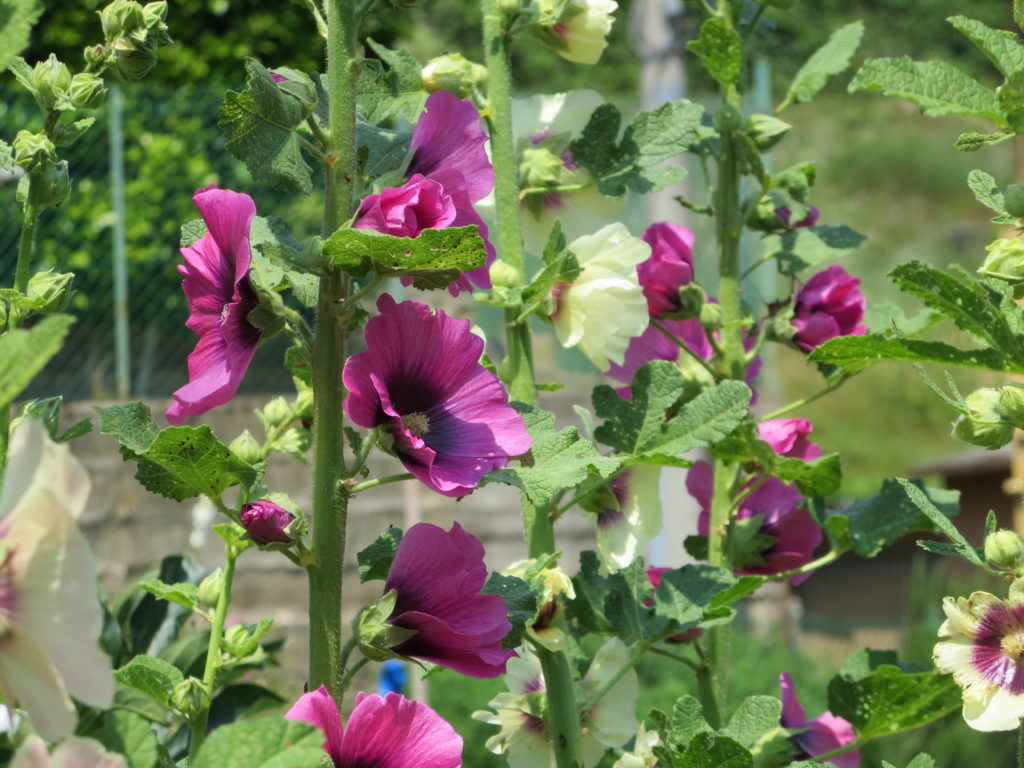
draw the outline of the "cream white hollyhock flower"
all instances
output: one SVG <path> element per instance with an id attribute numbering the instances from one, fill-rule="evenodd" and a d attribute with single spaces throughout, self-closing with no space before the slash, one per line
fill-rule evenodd
<path id="1" fill-rule="evenodd" d="M 653 748 L 661 742 L 657 732 L 647 732 L 642 722 L 637 733 L 633 751 L 625 753 L 613 764 L 612 768 L 654 768 L 657 763 L 657 759 L 653 753 Z"/>
<path id="2" fill-rule="evenodd" d="M 14 430 L 0 498 L 0 688 L 9 707 L 17 704 L 26 710 L 35 730 L 46 739 L 55 740 L 71 734 L 77 718 L 71 695 L 91 706 L 102 708 L 111 705 L 114 683 L 109 660 L 95 644 L 102 625 L 101 607 L 96 597 L 97 563 L 75 521 L 85 506 L 90 487 L 88 476 L 66 446 L 51 442 L 37 422 L 25 419 Z"/>
<path id="3" fill-rule="evenodd" d="M 593 232 L 610 219 L 615 219 L 623 210 L 625 197 L 606 197 L 596 189 L 588 172 L 575 164 L 569 146 L 586 124 L 595 109 L 606 102 L 595 90 L 576 90 L 561 94 L 535 95 L 528 99 L 513 99 L 513 133 L 518 142 L 520 156 L 525 163 L 528 152 L 547 152 L 558 167 L 549 170 L 548 184 L 559 187 L 580 187 L 576 190 L 526 196 L 523 200 L 521 217 L 524 242 L 526 250 L 537 255 L 542 253 L 555 220 L 559 220 L 564 234 L 569 241 Z M 523 179 L 527 186 L 532 186 L 528 179 Z"/>
<path id="4" fill-rule="evenodd" d="M 556 308 L 552 320 L 560 343 L 566 347 L 576 346 L 602 371 L 607 371 L 613 363 L 622 365 L 630 340 L 644 333 L 649 323 L 647 303 L 639 283 L 636 267 L 650 256 L 651 247 L 639 238 L 632 236 L 624 225 L 614 222 L 594 234 L 576 239 L 568 247 L 579 263 L 580 273 L 572 284 L 560 284 L 554 289 Z"/>
<path id="5" fill-rule="evenodd" d="M 626 567 L 635 560 L 643 546 L 661 531 L 663 522 L 662 506 L 660 496 L 660 466 L 638 465 L 621 474 L 609 484 L 607 492 L 598 497 L 592 505 L 588 505 L 596 514 L 596 545 L 602 573 L 606 574 Z"/>
<path id="6" fill-rule="evenodd" d="M 36 736 L 30 736 L 16 754 L 9 768 L 128 768 L 125 759 L 120 755 L 109 753 L 95 740 L 83 738 L 72 738 L 62 743 L 50 755 L 43 740 Z"/>
<path id="7" fill-rule="evenodd" d="M 500 731 L 485 743 L 489 750 L 498 754 L 507 754 L 510 768 L 556 768 L 555 753 L 545 731 L 544 712 L 545 684 L 539 661 L 529 647 L 519 648 L 520 657 L 509 661 L 505 682 L 510 691 L 498 695 L 488 703 L 495 710 L 473 712 L 473 718 L 500 727 Z M 636 732 L 637 724 L 635 713 L 639 681 L 634 670 L 630 669 L 606 691 L 599 701 L 580 716 L 582 725 L 581 752 L 585 768 L 591 768 L 599 763 L 607 748 L 618 748 L 627 743 Z M 577 685 L 576 701 L 586 702 L 609 684 L 630 658 L 629 651 L 619 638 L 613 638 L 604 644 L 597 652 L 586 675 Z"/>
<path id="8" fill-rule="evenodd" d="M 562 57 L 574 63 L 589 64 L 597 63 L 608 44 L 607 38 L 614 21 L 613 15 L 618 6 L 614 0 L 571 0 L 562 15 L 552 23 L 545 24 L 545 11 L 553 4 L 548 0 L 540 0 L 541 18 L 540 36 Z M 548 11 L 547 16 L 553 15 Z"/>
<path id="9" fill-rule="evenodd" d="M 513 563 L 503 570 L 503 574 L 523 579 L 532 584 L 538 579 L 540 580 L 540 591 L 538 603 L 541 607 L 535 622 L 527 628 L 527 635 L 551 651 L 568 650 L 568 639 L 557 623 L 558 618 L 564 610 L 557 597 L 563 594 L 570 600 L 575 598 L 575 593 L 571 578 L 558 566 L 538 569 L 536 560 L 521 560 Z"/>
<path id="10" fill-rule="evenodd" d="M 939 671 L 950 673 L 963 690 L 963 716 L 970 727 L 982 731 L 1015 730 L 1024 714 L 1024 579 L 1018 579 L 1011 585 L 1007 599 L 1003 600 L 987 592 L 975 592 L 969 597 L 944 597 L 943 608 L 947 618 L 939 628 L 939 640 L 934 649 L 934 662 Z"/>

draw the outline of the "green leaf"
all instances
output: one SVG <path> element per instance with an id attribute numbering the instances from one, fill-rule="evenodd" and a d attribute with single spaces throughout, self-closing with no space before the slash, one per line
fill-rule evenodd
<path id="1" fill-rule="evenodd" d="M 656 619 L 646 604 L 651 599 L 652 587 L 642 560 L 638 558 L 628 566 L 613 573 L 605 579 L 605 586 L 609 589 L 604 602 L 604 612 L 606 617 L 618 633 L 625 633 L 643 638 L 652 638 L 662 633 L 666 628 L 666 617 L 659 615 Z"/>
<path id="2" fill-rule="evenodd" d="M 677 569 L 663 572 L 659 586 L 655 591 L 654 611 L 658 615 L 677 623 L 680 629 L 689 629 L 703 621 L 712 604 L 714 598 L 734 586 L 738 579 L 727 569 L 701 564 L 690 564 Z M 721 604 L 715 608 L 725 606 Z"/>
<path id="3" fill-rule="evenodd" d="M 537 595 L 526 581 L 522 579 L 493 572 L 481 590 L 481 594 L 498 594 L 506 605 L 508 621 L 512 624 L 512 628 L 503 640 L 502 647 L 508 649 L 515 648 L 521 644 L 526 630 L 535 620 L 539 609 Z"/>
<path id="4" fill-rule="evenodd" d="M 359 150 L 362 175 L 367 178 L 377 178 L 403 168 L 410 144 L 411 133 L 391 130 L 360 120 L 357 124 L 357 145 Z"/>
<path id="5" fill-rule="evenodd" d="M 646 364 L 639 369 L 631 386 L 632 399 L 624 400 L 609 385 L 601 385 L 594 389 L 592 399 L 595 414 L 607 421 L 595 430 L 595 438 L 604 444 L 637 458 L 642 457 L 673 456 L 695 448 L 706 447 L 726 437 L 746 418 L 751 394 L 749 388 L 741 382 L 725 381 L 705 390 L 675 413 L 674 409 L 685 391 L 682 376 L 675 364 L 660 360 Z"/>
<path id="6" fill-rule="evenodd" d="M 99 418 L 99 430 L 102 435 L 116 436 L 122 446 L 136 453 L 145 453 L 156 439 L 160 431 L 152 417 L 149 407 L 141 402 L 133 401 L 122 405 L 118 405 L 102 408 L 96 408 Z"/>
<path id="7" fill-rule="evenodd" d="M 629 188 L 642 194 L 679 182 L 685 173 L 680 166 L 654 167 L 665 160 L 683 152 L 698 139 L 703 107 L 686 99 L 667 103 L 653 111 L 639 114 L 618 141 L 622 115 L 614 105 L 605 104 L 595 109 L 580 136 L 569 145 L 574 162 L 588 170 L 597 182 L 598 190 L 606 196 L 622 196 Z"/>
<path id="8" fill-rule="evenodd" d="M 901 306 L 890 302 L 879 302 L 871 305 L 865 314 L 864 321 L 868 328 L 869 332 L 880 334 L 889 337 L 901 337 L 914 336 L 928 329 L 941 319 L 941 315 L 933 310 L 925 309 L 917 312 L 913 317 L 909 317 Z"/>
<path id="9" fill-rule="evenodd" d="M 738 83 L 742 65 L 742 41 L 739 34 L 728 19 L 712 16 L 705 20 L 701 26 L 698 38 L 687 44 L 687 49 L 701 60 L 710 75 L 722 85 L 732 85 Z"/>
<path id="10" fill-rule="evenodd" d="M 342 228 L 324 242 L 322 254 L 335 266 L 354 276 L 361 276 L 372 270 L 385 276 L 392 273 L 413 276 L 416 287 L 443 287 L 459 277 L 458 273 L 472 271 L 484 263 L 486 251 L 476 225 L 438 229 L 424 229 L 416 238 L 398 237 L 365 229 Z"/>
<path id="11" fill-rule="evenodd" d="M 868 558 L 876 556 L 883 548 L 909 532 L 935 530 L 941 518 L 947 526 L 953 527 L 948 518 L 957 514 L 959 509 L 959 491 L 933 488 L 921 491 L 919 482 L 915 485 L 903 480 L 886 479 L 877 494 L 858 501 L 841 511 L 829 513 L 825 523 L 837 516 L 848 520 L 853 549 L 859 556 Z M 933 518 L 909 498 L 901 486 L 906 483 L 935 510 L 937 517 Z"/>
<path id="12" fill-rule="evenodd" d="M 711 732 L 704 732 L 696 735 L 691 741 L 679 764 L 680 768 L 753 768 L 754 763 L 752 755 L 746 748 L 727 736 Z"/>
<path id="13" fill-rule="evenodd" d="M 9 64 L 29 43 L 31 29 L 44 9 L 43 3 L 38 0 L 0 0 L 0 67 L 0 72 L 6 69 Z"/>
<path id="14" fill-rule="evenodd" d="M 284 698 L 270 689 L 250 682 L 226 686 L 212 701 L 208 723 L 211 728 L 229 724 L 238 720 L 281 707 L 285 702 Z"/>
<path id="15" fill-rule="evenodd" d="M 193 610 L 198 606 L 198 587 L 194 584 L 185 582 L 170 584 L 164 583 L 157 579 L 146 579 L 139 582 L 139 586 L 157 598 L 178 604 Z"/>
<path id="16" fill-rule="evenodd" d="M 832 33 L 828 41 L 813 53 L 797 73 L 788 91 L 787 97 L 801 103 L 809 102 L 825 85 L 829 77 L 843 72 L 848 66 L 861 41 L 864 30 L 863 22 L 857 21 L 844 26 Z"/>
<path id="17" fill-rule="evenodd" d="M 949 519 L 949 509 L 940 509 L 914 482 L 901 478 L 896 479 L 904 491 L 909 502 L 927 518 L 933 525 L 935 529 L 947 536 L 953 544 L 954 553 L 979 566 L 986 569 L 985 561 L 980 551 L 972 546 Z"/>
<path id="18" fill-rule="evenodd" d="M 115 678 L 120 683 L 147 694 L 163 704 L 166 704 L 176 684 L 180 683 L 184 678 L 180 670 L 174 666 L 163 660 L 152 656 L 140 655 L 133 657 L 130 661 L 115 672 Z"/>
<path id="19" fill-rule="evenodd" d="M 979 21 L 960 15 L 947 18 L 949 23 L 961 32 L 986 54 L 1009 82 L 1024 73 L 1024 46 L 1012 32 L 991 28 Z"/>
<path id="20" fill-rule="evenodd" d="M 944 343 L 912 339 L 888 338 L 878 334 L 870 334 L 863 336 L 846 336 L 834 338 L 814 349 L 808 358 L 812 362 L 841 366 L 851 373 L 860 371 L 885 360 L 900 360 L 922 362 L 934 362 L 1006 372 L 1024 372 L 1024 366 L 1008 360 L 997 351 L 988 349 L 961 350 Z"/>
<path id="21" fill-rule="evenodd" d="M 290 721 L 278 716 L 237 722 L 214 730 L 204 742 L 191 768 L 319 768 L 324 757 L 323 734 L 320 730 L 303 722 Z"/>
<path id="22" fill-rule="evenodd" d="M 303 258 L 303 244 L 292 235 L 286 223 L 276 216 L 265 217 L 257 216 L 253 220 L 250 232 L 250 244 L 255 251 L 252 255 L 252 270 L 269 270 L 276 267 L 278 277 L 272 287 L 277 287 L 288 272 L 308 273 L 312 271 Z"/>
<path id="23" fill-rule="evenodd" d="M 422 82 L 422 66 L 406 49 L 393 51 L 369 38 L 367 43 L 374 53 L 387 65 L 387 70 L 374 59 L 368 58 L 363 61 L 363 68 L 358 85 L 358 108 L 366 122 L 374 125 L 379 124 L 393 116 L 400 116 L 411 122 L 415 121 L 422 110 L 427 95 Z"/>
<path id="24" fill-rule="evenodd" d="M 360 582 L 364 583 L 371 580 L 385 580 L 403 535 L 403 531 L 396 527 L 389 527 L 377 536 L 374 542 L 357 554 L 358 570 Z"/>
<path id="25" fill-rule="evenodd" d="M 776 258 L 779 271 L 785 275 L 793 276 L 809 268 L 825 262 L 834 261 L 853 252 L 865 241 L 866 237 L 846 226 L 817 226 L 803 228 L 779 234 L 764 235 L 765 258 Z"/>
<path id="26" fill-rule="evenodd" d="M 105 747 L 126 757 L 129 768 L 153 768 L 157 761 L 158 749 L 156 736 L 148 721 L 139 715 L 129 711 L 116 709 L 104 712 L 98 727 L 86 735 L 99 741 Z"/>
<path id="27" fill-rule="evenodd" d="M 984 134 L 973 132 L 961 133 L 954 145 L 957 150 L 969 152 L 975 151 L 984 146 L 994 145 L 1011 138 L 1016 134 L 1009 132 L 999 132 Z"/>
<path id="28" fill-rule="evenodd" d="M 256 59 L 246 60 L 247 89 L 241 93 L 229 91 L 219 112 L 219 124 L 227 139 L 226 147 L 231 154 L 244 162 L 254 180 L 296 194 L 308 194 L 313 190 L 311 170 L 303 158 L 296 129 L 303 119 L 302 108 L 296 100 L 283 94 L 266 69 Z"/>
<path id="29" fill-rule="evenodd" d="M 782 709 L 782 705 L 779 699 L 772 696 L 759 695 L 746 698 L 740 705 L 730 719 L 728 724 L 721 732 L 747 749 L 752 748 L 762 735 L 779 727 Z"/>
<path id="30" fill-rule="evenodd" d="M 873 90 L 908 100 L 920 107 L 926 116 L 935 116 L 947 114 L 970 115 L 988 118 L 1002 127 L 1005 123 L 996 94 L 952 65 L 942 61 L 928 62 L 915 62 L 907 57 L 874 59 L 866 61 L 849 85 L 849 91 Z"/>
<path id="31" fill-rule="evenodd" d="M 702 705 L 697 699 L 689 695 L 684 695 L 675 702 L 672 711 L 668 736 L 671 743 L 683 747 L 688 744 L 698 735 L 713 730 L 704 718 Z"/>
<path id="32" fill-rule="evenodd" d="M 27 416 L 37 419 L 44 424 L 51 439 L 57 442 L 68 442 L 92 431 L 92 419 L 86 418 L 75 423 L 62 434 L 60 432 L 60 411 L 63 400 L 62 396 L 58 395 L 52 397 L 32 400 L 22 403 L 19 408 L 19 418 Z"/>
<path id="33" fill-rule="evenodd" d="M 961 708 L 962 700 L 960 688 L 949 675 L 940 675 L 937 671 L 908 672 L 895 665 L 895 652 L 881 652 L 865 649 L 857 652 L 831 680 L 828 687 L 829 710 L 836 716 L 844 718 L 852 724 L 859 738 L 866 740 L 922 726 Z"/>
<path id="34" fill-rule="evenodd" d="M 32 380 L 61 349 L 65 336 L 75 319 L 68 315 L 52 315 L 44 318 L 30 329 L 9 330 L 0 337 L 0 408 L 5 408 L 30 384 Z"/>
<path id="35" fill-rule="evenodd" d="M 517 466 L 511 465 L 487 475 L 489 480 L 512 484 L 522 489 L 534 505 L 547 504 L 558 490 L 575 487 L 591 476 L 610 477 L 622 464 L 621 458 L 600 455 L 593 443 L 580 436 L 576 427 L 568 427 L 560 431 L 556 429 L 554 415 L 535 406 L 513 402 L 512 406 L 523 415 L 524 423 L 532 439 L 532 450 Z"/>
<path id="36" fill-rule="evenodd" d="M 968 175 L 967 184 L 978 201 L 998 214 L 992 221 L 1001 224 L 1016 224 L 1018 220 L 1007 213 L 1003 194 L 992 176 L 980 170 L 972 170 Z"/>

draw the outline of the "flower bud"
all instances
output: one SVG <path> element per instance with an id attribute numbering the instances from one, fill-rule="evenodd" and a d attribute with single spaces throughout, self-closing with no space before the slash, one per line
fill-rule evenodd
<path id="1" fill-rule="evenodd" d="M 521 285 L 521 276 L 519 272 L 516 268 L 499 258 L 492 263 L 489 269 L 489 275 L 493 286 L 498 287 L 513 288 Z"/>
<path id="2" fill-rule="evenodd" d="M 129 34 L 138 29 L 146 27 L 146 18 L 142 6 L 134 0 L 117 0 L 104 8 L 100 13 L 101 24 L 106 40 L 111 43 L 118 37 L 124 34 Z"/>
<path id="3" fill-rule="evenodd" d="M 272 621 L 267 618 L 254 625 L 237 624 L 225 629 L 223 646 L 225 651 L 239 659 L 243 659 L 256 652 L 260 643 L 272 625 Z"/>
<path id="4" fill-rule="evenodd" d="M 263 460 L 262 448 L 259 442 L 252 436 L 250 432 L 246 429 L 228 445 L 230 451 L 241 460 L 251 464 L 257 463 Z"/>
<path id="5" fill-rule="evenodd" d="M 114 48 L 116 55 L 116 63 L 118 71 L 126 80 L 138 80 L 144 78 L 156 63 L 156 57 L 152 50 L 143 44 L 125 37 L 119 37 L 114 43 Z"/>
<path id="6" fill-rule="evenodd" d="M 711 302 L 707 302 L 702 305 L 699 310 L 699 319 L 702 326 L 707 329 L 717 329 L 721 327 L 723 320 L 723 315 L 721 305 Z"/>
<path id="7" fill-rule="evenodd" d="M 565 166 L 563 160 L 546 148 L 538 147 L 530 147 L 523 152 L 519 167 L 519 175 L 526 185 L 532 188 L 558 185 Z"/>
<path id="8" fill-rule="evenodd" d="M 487 71 L 485 67 L 467 59 L 459 53 L 450 53 L 431 59 L 422 70 L 422 78 L 424 86 L 428 91 L 447 90 L 462 98 L 470 97 L 475 89 L 479 89 L 486 83 Z"/>
<path id="9" fill-rule="evenodd" d="M 144 22 L 145 26 L 150 29 L 158 27 L 166 21 L 168 9 L 168 3 L 162 0 L 148 3 L 142 8 Z"/>
<path id="10" fill-rule="evenodd" d="M 999 411 L 1018 428 L 1024 429 L 1024 385 L 1010 384 L 1001 388 L 999 403 Z"/>
<path id="11" fill-rule="evenodd" d="M 19 182 L 17 193 L 18 202 L 26 202 L 38 208 L 60 205 L 66 198 L 70 189 L 70 180 L 67 161 L 62 160 L 22 178 Z"/>
<path id="12" fill-rule="evenodd" d="M 1007 213 L 1016 218 L 1024 218 L 1024 184 L 1009 184 L 1003 191 L 1004 203 Z"/>
<path id="13" fill-rule="evenodd" d="M 1010 530 L 1002 529 L 994 532 L 985 538 L 984 547 L 984 555 L 989 564 L 998 569 L 1012 571 L 1021 567 L 1021 559 L 1024 554 L 1024 542 L 1018 534 Z"/>
<path id="14" fill-rule="evenodd" d="M 35 274 L 30 278 L 26 292 L 27 297 L 34 303 L 38 302 L 35 310 L 44 314 L 51 314 L 63 311 L 67 306 L 72 295 L 71 286 L 74 277 L 73 273 L 61 273 L 49 269 Z"/>
<path id="15" fill-rule="evenodd" d="M 286 67 L 282 67 L 271 73 L 280 90 L 298 101 L 303 108 L 303 116 L 307 117 L 312 114 L 316 107 L 318 100 L 317 90 L 311 78 L 303 72 Z"/>
<path id="16" fill-rule="evenodd" d="M 56 151 L 53 142 L 43 134 L 32 133 L 21 129 L 16 136 L 13 145 L 15 163 L 28 173 L 40 173 L 56 161 Z"/>
<path id="17" fill-rule="evenodd" d="M 754 142 L 758 149 L 765 151 L 769 150 L 785 137 L 792 125 L 769 115 L 755 114 L 747 118 L 744 125 L 744 130 Z"/>
<path id="18" fill-rule="evenodd" d="M 97 45 L 86 47 L 83 53 L 83 57 L 89 68 L 95 71 L 100 71 L 106 66 L 109 53 L 106 46 L 98 43 Z"/>
<path id="19" fill-rule="evenodd" d="M 1010 239 L 999 239 L 985 247 L 988 253 L 983 264 L 977 271 L 981 275 L 1005 281 L 1014 287 L 1016 296 L 1018 290 L 1024 290 L 1024 242 L 1016 238 Z"/>
<path id="20" fill-rule="evenodd" d="M 965 401 L 969 413 L 960 417 L 954 424 L 953 436 L 965 442 L 992 450 L 1009 443 L 1013 439 L 1014 427 L 1013 422 L 1004 417 L 999 407 L 1001 392 L 998 388 L 982 388 L 970 394 Z"/>
<path id="21" fill-rule="evenodd" d="M 208 710 L 210 705 L 211 695 L 209 690 L 202 680 L 194 677 L 189 677 L 175 685 L 169 698 L 169 702 L 172 708 L 182 713 L 187 718 Z"/>
<path id="22" fill-rule="evenodd" d="M 246 504 L 241 509 L 240 522 L 251 538 L 259 544 L 282 543 L 289 543 L 293 540 L 286 530 L 288 526 L 295 518 L 292 513 L 268 500 L 264 499 Z"/>
<path id="23" fill-rule="evenodd" d="M 201 582 L 198 587 L 198 600 L 203 605 L 212 608 L 216 606 L 218 602 L 223 588 L 224 580 L 222 568 L 218 568 L 206 576 Z"/>
<path id="24" fill-rule="evenodd" d="M 275 428 L 293 419 L 293 412 L 292 408 L 283 397 L 277 397 L 267 403 L 261 411 L 261 420 L 270 428 Z"/>
<path id="25" fill-rule="evenodd" d="M 36 89 L 35 96 L 37 103 L 45 112 L 55 108 L 70 86 L 72 78 L 71 72 L 66 65 L 59 61 L 55 55 L 51 53 L 47 60 L 37 63 L 33 71 L 33 83 Z"/>
<path id="26" fill-rule="evenodd" d="M 77 109 L 95 109 L 103 104 L 107 91 L 102 78 L 92 73 L 78 73 L 72 78 L 69 90 L 69 96 L 73 105 Z"/>

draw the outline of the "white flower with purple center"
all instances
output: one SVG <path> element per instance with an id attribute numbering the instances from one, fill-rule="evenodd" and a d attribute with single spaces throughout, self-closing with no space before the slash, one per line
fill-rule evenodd
<path id="1" fill-rule="evenodd" d="M 1018 579 L 1011 585 L 1007 599 L 1003 600 L 987 592 L 975 592 L 969 597 L 946 597 L 942 603 L 946 618 L 938 632 L 940 640 L 934 648 L 934 663 L 939 671 L 953 674 L 955 682 L 963 689 L 963 716 L 969 726 L 980 731 L 1015 730 L 1024 714 L 1024 580 Z"/>
<path id="2" fill-rule="evenodd" d="M 602 573 L 608 573 L 620 570 L 631 564 L 641 552 L 641 548 L 661 531 L 663 514 L 660 496 L 660 483 L 661 467 L 652 465 L 639 465 L 629 469 L 614 479 L 608 486 L 608 493 L 602 496 L 603 501 L 596 510 L 596 542 Z"/>

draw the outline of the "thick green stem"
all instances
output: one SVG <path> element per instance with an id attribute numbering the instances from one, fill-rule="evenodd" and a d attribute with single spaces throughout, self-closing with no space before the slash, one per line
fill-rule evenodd
<path id="1" fill-rule="evenodd" d="M 402 473 L 371 479 L 354 485 L 349 493 L 356 494 L 372 488 L 392 483 L 415 479 L 411 473 Z"/>
<path id="2" fill-rule="evenodd" d="M 557 768 L 583 768 L 583 763 L 581 758 L 579 713 L 576 700 L 572 670 L 565 653 L 549 651 L 539 646 L 537 652 L 544 676 L 548 704 L 546 725 L 548 737 L 552 740 Z"/>
<path id="3" fill-rule="evenodd" d="M 227 612 L 230 604 L 235 566 L 239 553 L 230 543 L 225 549 L 226 560 L 221 588 L 211 625 L 211 631 L 203 677 L 203 684 L 212 699 L 215 688 L 217 675 L 222 663 L 221 652 L 221 644 Z M 189 749 L 190 761 L 195 762 L 196 756 L 205 736 L 209 713 L 209 704 L 192 717 L 190 722 L 191 738 Z"/>
<path id="4" fill-rule="evenodd" d="M 1024 768 L 1024 720 L 1021 720 L 1018 727 L 1018 764 L 1019 768 Z"/>
<path id="5" fill-rule="evenodd" d="M 709 628 L 706 643 L 707 647 L 706 662 L 699 678 L 699 691 L 709 723 L 717 729 L 723 725 L 721 718 L 725 710 L 726 685 L 731 625 L 725 624 Z M 735 468 L 717 459 L 714 463 L 713 487 L 708 544 L 708 560 L 710 565 L 730 569 L 729 535 L 729 519 L 732 508 L 732 487 Z"/>
<path id="6" fill-rule="evenodd" d="M 342 631 L 342 587 L 348 495 L 337 483 L 344 473 L 342 392 L 340 373 L 345 355 L 344 335 L 335 310 L 348 294 L 348 280 L 337 272 L 321 279 L 313 354 L 314 423 L 313 428 L 314 457 L 312 499 L 312 539 L 315 562 L 309 567 L 309 609 L 310 623 L 308 688 L 312 690 L 324 684 L 339 703 L 342 691 L 339 661 Z M 357 65 L 355 7 L 351 0 L 326 0 L 327 45 L 327 88 L 329 96 L 328 144 L 325 154 L 325 199 L 322 235 L 327 238 L 349 217 L 353 206 L 353 183 L 355 168 L 355 133 Z"/>

